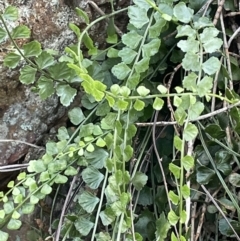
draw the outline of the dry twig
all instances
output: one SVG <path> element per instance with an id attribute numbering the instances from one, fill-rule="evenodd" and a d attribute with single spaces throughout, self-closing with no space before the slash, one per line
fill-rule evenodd
<path id="1" fill-rule="evenodd" d="M 202 228 L 204 220 L 205 212 L 206 214 L 207 207 L 206 203 L 209 199 L 207 196 L 205 199 L 205 202 L 201 208 L 202 210 L 199 222 L 195 236 L 195 237 L 194 241 L 197 241 L 201 233 Z"/>
<path id="2" fill-rule="evenodd" d="M 216 94 L 217 90 L 218 82 L 218 77 L 220 72 L 220 68 L 215 75 L 214 81 L 213 84 L 212 93 L 215 94 Z M 217 97 L 213 96 L 211 102 L 211 112 L 213 112 L 215 110 L 216 98 Z M 221 57 L 220 61 L 221 65 L 223 61 L 223 57 Z"/>
<path id="3" fill-rule="evenodd" d="M 18 164 L 10 165 L 0 166 L 0 173 L 3 172 L 7 172 L 18 171 L 24 169 L 26 169 L 27 168 L 29 164 L 27 163 L 25 164 Z"/>
<path id="4" fill-rule="evenodd" d="M 228 48 L 229 48 L 233 39 L 238 35 L 240 31 L 240 27 L 237 29 L 236 30 L 233 34 L 228 41 Z"/>
<path id="5" fill-rule="evenodd" d="M 224 15 L 224 17 L 231 17 L 235 16 L 240 15 L 240 12 L 231 12 L 229 13 Z"/>
<path id="6" fill-rule="evenodd" d="M 229 74 L 230 77 L 229 82 L 229 87 L 231 91 L 233 88 L 232 77 L 231 64 L 229 54 L 229 45 L 227 41 L 227 38 L 225 29 L 225 25 L 223 20 L 223 16 L 224 15 L 220 14 L 220 19 L 223 36 L 224 48 L 225 55 L 227 66 L 227 67 Z"/>
<path id="7" fill-rule="evenodd" d="M 88 1 L 88 4 L 96 10 L 101 16 L 105 16 L 106 14 L 98 7 L 96 3 L 92 1 Z M 122 31 L 114 24 L 114 27 L 118 35 L 121 36 L 123 35 Z M 106 18 L 106 21 L 109 22 L 109 18 Z"/>
<path id="8" fill-rule="evenodd" d="M 179 64 L 178 66 L 174 68 L 173 72 L 171 74 L 168 82 L 167 85 L 168 94 L 170 94 L 170 90 L 174 76 L 178 70 L 179 70 L 182 65 L 183 64 Z M 167 98 L 167 105 L 169 110 L 171 114 L 171 121 L 174 121 L 174 111 L 172 107 L 171 101 L 169 95 Z M 180 135 L 178 130 L 175 124 L 174 127 L 175 131 L 178 136 Z"/>
<path id="9" fill-rule="evenodd" d="M 214 17 L 213 24 L 216 25 L 220 16 L 222 12 L 223 7 L 225 0 L 221 0 L 223 1 L 219 1 L 218 6 L 218 8 L 216 12 Z"/>
<path id="10" fill-rule="evenodd" d="M 231 18 L 230 21 L 231 23 L 231 27 L 234 33 L 237 31 L 238 27 L 238 26 L 235 21 L 235 19 Z M 236 43 L 237 42 L 238 53 L 240 56 L 240 36 L 238 35 L 237 39 Z"/>
<path id="11" fill-rule="evenodd" d="M 46 149 L 42 147 L 41 147 L 25 141 L 10 139 L 0 139 L 0 142 L 17 142 L 18 143 L 27 145 L 38 149 Z"/>
<path id="12" fill-rule="evenodd" d="M 229 226 L 232 230 L 235 235 L 237 240 L 240 241 L 240 238 L 237 233 L 233 227 L 224 213 L 215 200 L 205 187 L 204 185 L 201 185 L 202 188 L 212 202 L 221 214 L 228 224 Z"/>
<path id="13" fill-rule="evenodd" d="M 197 13 L 197 14 L 201 14 L 199 13 L 203 12 L 203 15 L 201 16 L 205 16 L 206 13 L 209 6 L 213 1 L 214 0 L 208 0 L 199 10 Z"/>
<path id="14" fill-rule="evenodd" d="M 205 119 L 210 118 L 216 115 L 226 111 L 234 107 L 239 106 L 240 106 L 240 102 L 237 102 L 237 103 L 227 106 L 212 112 L 204 115 L 199 116 L 197 119 L 191 120 L 191 122 L 193 122 Z M 160 121 L 158 122 L 153 123 L 155 122 L 140 123 L 136 123 L 137 126 L 145 126 L 143 127 L 150 126 L 155 126 L 153 125 L 160 126 L 175 125 L 178 123 L 175 121 L 168 122 L 164 121 Z"/>
<path id="15" fill-rule="evenodd" d="M 187 199 L 186 197 L 186 209 L 187 217 L 185 223 L 186 231 L 188 231 L 188 225 L 191 215 L 191 198 L 190 195 Z M 194 147 L 194 142 L 196 141 L 194 140 L 187 142 L 187 155 L 192 156 L 193 151 Z M 191 171 L 187 171 L 186 175 L 187 183 L 188 188 L 190 189 L 191 186 L 190 179 L 188 179 L 189 175 L 190 177 Z"/>
<path id="16" fill-rule="evenodd" d="M 195 222 L 196 214 L 197 202 L 194 202 L 192 206 L 191 207 L 191 239 L 194 240 L 195 240 L 195 233 L 194 235 L 195 227 Z"/>
<path id="17" fill-rule="evenodd" d="M 59 241 L 60 237 L 60 233 L 62 226 L 63 221 L 66 209 L 67 209 L 68 204 L 71 197 L 72 191 L 77 178 L 77 175 L 75 175 L 72 181 L 66 198 L 63 206 L 59 222 L 58 227 L 56 231 L 55 237 L 55 241 Z M 78 168 L 77 170 L 79 173 L 80 168 Z"/>
<path id="18" fill-rule="evenodd" d="M 168 191 L 168 185 L 167 183 L 165 174 L 162 163 L 162 158 L 160 158 L 157 147 L 156 142 L 156 122 L 158 117 L 159 111 L 156 111 L 155 113 L 152 132 L 152 136 L 154 152 L 155 152 L 159 165 L 162 175 L 164 185 L 166 193 L 166 194 L 170 193 Z M 169 197 L 168 196 L 168 201 L 169 209 L 172 210 L 172 207 L 171 202 Z M 179 236 L 176 225 L 174 225 L 175 232 L 177 236 L 178 238 Z"/>

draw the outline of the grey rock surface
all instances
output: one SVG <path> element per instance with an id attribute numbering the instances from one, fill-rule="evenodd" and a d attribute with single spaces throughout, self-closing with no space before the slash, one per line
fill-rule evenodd
<path id="1" fill-rule="evenodd" d="M 60 104 L 59 98 L 55 95 L 44 101 L 41 100 L 39 96 L 31 91 L 31 86 L 25 86 L 20 83 L 19 78 L 19 69 L 9 69 L 3 66 L 3 61 L 4 57 L 11 48 L 11 43 L 8 42 L 0 44 L 0 166 L 16 163 L 24 159 L 37 158 L 39 157 L 32 155 L 32 151 L 38 155 L 43 153 L 35 150 L 27 145 L 16 142 L 1 142 L 1 140 L 9 140 L 7 139 L 19 140 L 35 144 L 40 145 L 43 139 L 47 139 L 48 131 L 65 124 L 67 117 L 67 109 Z M 74 13 L 72 6 L 66 5 L 63 1 L 53 0 L 0 0 L 0 13 L 9 5 L 18 7 L 19 14 L 19 20 L 7 27 L 13 28 L 19 24 L 25 24 L 31 29 L 32 33 L 31 39 L 37 40 L 42 44 L 43 48 L 50 48 L 57 50 L 61 53 L 66 46 L 76 41 L 74 34 L 69 30 L 68 26 L 69 22 L 73 22 L 78 25 L 82 23 Z M 23 217 L 25 221 L 20 230 L 10 231 L 4 228 L 4 230 L 10 234 L 9 241 L 22 240 L 27 240 L 32 227 L 38 227 L 39 215 L 40 211 L 39 207 L 32 215 Z M 16 177 L 16 173 L 0 173 L 0 190 L 5 187 L 8 182 Z M 80 105 L 80 93 L 75 100 L 74 105 Z M 81 1 L 81 7 L 86 7 L 86 1 Z M 34 240 L 41 240 L 37 238 Z"/>
<path id="2" fill-rule="evenodd" d="M 31 158 L 38 159 L 38 156 L 31 155 L 31 148 L 27 145 L 16 142 L 1 142 L 8 139 L 19 140 L 34 144 L 41 145 L 43 140 L 48 139 L 48 133 L 65 124 L 67 117 L 67 109 L 62 106 L 59 102 L 59 98 L 55 95 L 42 102 L 39 96 L 31 91 L 31 86 L 25 86 L 20 83 L 19 78 L 19 69 L 14 70 L 3 67 L 3 60 L 5 55 L 11 48 L 11 43 L 0 44 L 0 143 L 0 166 L 16 163 L 23 160 L 24 158 L 31 159 Z M 75 36 L 68 26 L 71 21 L 81 28 L 86 26 L 74 12 L 74 7 L 79 7 L 87 12 L 90 19 L 94 19 L 98 13 L 87 4 L 87 0 L 0 0 L 0 13 L 9 5 L 16 6 L 19 12 L 19 20 L 8 27 L 13 28 L 19 24 L 25 24 L 31 29 L 32 33 L 31 40 L 36 40 L 40 42 L 43 48 L 50 48 L 58 51 L 62 53 L 65 47 L 76 42 Z M 20 230 L 11 231 L 3 229 L 10 234 L 9 241 L 22 240 L 28 240 L 29 231 L 33 231 L 32 227 L 35 227 L 44 233 L 48 233 L 48 224 L 46 224 L 46 230 L 41 230 L 39 223 L 47 221 L 41 220 L 40 211 L 36 209 L 34 213 L 28 217 L 26 219 Z M 105 46 L 106 22 L 102 21 L 93 26 L 89 34 L 94 40 L 95 44 L 101 47 Z M 0 188 L 14 178 L 8 173 L 4 174 L 0 172 Z M 107 0 L 93 0 L 97 5 L 101 7 L 103 11 L 110 10 L 101 5 Z M 80 92 L 73 103 L 73 106 L 80 105 L 81 93 Z M 35 238 L 30 240 L 44 240 Z"/>
<path id="3" fill-rule="evenodd" d="M 16 142 L 1 142 L 1 140 L 11 139 L 25 141 L 31 143 L 38 143 L 44 134 L 62 118 L 66 115 L 66 109 L 59 104 L 59 100 L 57 96 L 52 96 L 43 102 L 36 93 L 31 92 L 30 87 L 22 85 L 19 81 L 19 70 L 9 69 L 3 66 L 3 58 L 10 48 L 10 43 L 5 43 L 0 46 L 0 111 L 0 165 L 3 165 L 15 163 L 27 154 L 29 147 L 24 144 L 20 144 Z M 12 28 L 20 24 L 25 24 L 32 30 L 32 39 L 38 40 L 42 44 L 43 48 L 50 48 L 62 52 L 66 46 L 74 42 L 75 38 L 74 34 L 69 30 L 68 26 L 69 22 L 73 22 L 78 25 L 81 24 L 80 20 L 74 13 L 73 8 L 58 0 L 47 1 L 41 0 L 6 0 L 0 2 L 0 9 L 1 13 L 9 4 L 17 7 L 19 12 L 19 21 L 8 26 Z M 86 2 L 81 0 L 81 7 L 86 7 Z"/>

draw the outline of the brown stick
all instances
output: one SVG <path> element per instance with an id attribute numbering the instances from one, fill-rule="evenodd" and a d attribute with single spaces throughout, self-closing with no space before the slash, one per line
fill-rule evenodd
<path id="1" fill-rule="evenodd" d="M 240 105 L 240 102 L 237 102 L 237 103 L 227 106 L 212 112 L 198 117 L 197 119 L 191 120 L 191 122 L 193 122 L 209 118 L 226 111 L 232 108 Z M 136 123 L 137 126 L 145 126 L 143 127 L 157 125 L 157 126 L 161 126 L 174 125 L 178 123 L 175 121 L 168 122 L 166 121 L 160 121 L 153 123 L 155 122 L 141 123 Z"/>
<path id="2" fill-rule="evenodd" d="M 217 11 L 216 12 L 214 17 L 213 24 L 216 25 L 220 16 L 220 15 L 222 12 L 223 7 L 225 0 L 223 0 L 219 2 Z"/>
<path id="3" fill-rule="evenodd" d="M 92 1 L 88 1 L 88 4 L 96 10 L 101 16 L 105 16 L 106 14 L 98 7 L 96 3 Z M 118 35 L 121 36 L 123 35 L 122 31 L 114 24 L 114 27 Z M 109 18 L 106 18 L 106 21 L 109 22 Z"/>

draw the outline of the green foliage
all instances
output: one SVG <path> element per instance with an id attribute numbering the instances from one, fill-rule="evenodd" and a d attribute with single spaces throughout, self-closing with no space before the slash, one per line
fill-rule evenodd
<path id="1" fill-rule="evenodd" d="M 24 60 L 24 65 L 20 70 L 19 82 L 32 86 L 42 99 L 46 99 L 55 93 L 63 106 L 69 107 L 79 92 L 83 92 L 81 101 L 82 106 L 70 108 L 68 115 L 74 128 L 59 127 L 56 141 L 49 141 L 46 145 L 46 153 L 39 159 L 30 161 L 27 171 L 19 174 L 16 182 L 11 181 L 8 185 L 9 191 L 0 193 L 0 200 L 3 204 L 3 208 L 0 212 L 0 227 L 6 226 L 11 230 L 19 229 L 22 225 L 21 216 L 33 212 L 37 204 L 54 190 L 53 186 L 69 183 L 73 177 L 80 175 L 84 183 L 84 189 L 80 189 L 76 198 L 76 211 L 67 214 L 60 229 L 63 240 L 68 236 L 74 240 L 81 240 L 87 236 L 94 240 L 159 240 L 189 240 L 190 199 L 202 194 L 201 185 L 215 189 L 222 185 L 228 196 L 221 196 L 218 201 L 223 209 L 240 212 L 236 198 L 230 191 L 222 177 L 228 177 L 231 187 L 240 187 L 240 175 L 232 172 L 232 163 L 238 164 L 238 146 L 229 141 L 230 129 L 238 139 L 240 114 L 236 106 L 230 112 L 231 121 L 219 115 L 202 122 L 201 118 L 202 112 L 208 112 L 215 100 L 231 103 L 239 103 L 239 96 L 226 84 L 232 73 L 230 63 L 224 67 L 217 52 L 223 52 L 220 32 L 211 21 L 211 17 L 198 16 L 195 10 L 201 6 L 193 1 L 172 1 L 134 0 L 132 5 L 127 8 L 129 20 L 126 33 L 118 40 L 114 27 L 114 16 L 122 11 L 115 11 L 92 22 L 83 10 L 76 8 L 76 14 L 86 22 L 86 29 L 81 29 L 72 22 L 68 27 L 75 33 L 78 41 L 77 45 L 67 46 L 63 55 L 59 56 L 52 51 L 43 50 L 40 43 L 35 40 L 25 44 L 20 48 L 14 40 L 21 38 L 29 38 L 30 30 L 25 26 L 18 26 L 9 31 L 5 21 L 16 21 L 18 17 L 18 10 L 10 5 L 0 16 L 4 28 L 0 28 L 0 43 L 10 38 L 15 49 L 5 56 L 4 65 L 10 68 L 17 68 Z M 136 125 L 140 122 L 148 122 L 155 112 L 164 119 L 167 112 L 177 124 L 174 128 L 162 128 L 159 141 L 155 135 L 152 142 L 150 128 L 143 130 Z M 107 49 L 99 50 L 88 32 L 91 27 L 105 17 L 110 17 L 107 29 Z M 226 219 L 217 219 L 220 233 L 224 236 L 231 236 L 233 229 L 226 224 Z M 224 72 L 224 87 L 215 81 L 220 72 Z M 230 214 L 232 227 L 238 231 L 237 221 Z M 0 241 L 8 240 L 8 234 L 0 231 Z M 209 207 L 209 220 L 218 209 Z M 214 83 L 222 91 L 218 93 L 213 91 Z M 176 65 L 174 71 L 169 73 L 169 67 Z M 201 146 L 194 145 L 195 140 L 201 141 Z M 88 49 L 88 58 L 83 50 Z M 172 37 L 170 33 L 175 31 L 176 35 Z M 170 86 L 174 80 L 174 89 Z M 153 148 L 157 153 L 152 155 Z"/>

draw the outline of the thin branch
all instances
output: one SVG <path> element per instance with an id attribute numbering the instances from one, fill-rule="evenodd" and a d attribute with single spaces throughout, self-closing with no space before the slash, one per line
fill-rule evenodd
<path id="1" fill-rule="evenodd" d="M 195 234 L 194 236 L 195 227 L 196 211 L 197 206 L 197 202 L 194 202 L 192 206 L 191 207 L 191 239 L 194 240 L 195 240 Z"/>
<path id="2" fill-rule="evenodd" d="M 227 41 L 227 37 L 226 34 L 224 21 L 222 13 L 220 15 L 221 30 L 222 28 L 223 42 L 224 42 L 223 47 L 225 52 L 225 56 L 227 65 L 227 69 L 229 74 L 230 79 L 229 80 L 229 89 L 232 90 L 233 90 L 232 74 L 230 58 L 229 53 L 229 46 Z"/>
<path id="3" fill-rule="evenodd" d="M 102 16 L 106 16 L 106 14 L 98 7 L 96 3 L 92 1 L 88 1 L 88 4 L 92 7 Z M 114 27 L 118 35 L 121 36 L 123 35 L 122 31 L 114 24 Z M 109 18 L 107 16 L 106 21 L 109 22 Z"/>
<path id="4" fill-rule="evenodd" d="M 229 85 L 229 89 L 232 90 L 233 90 L 233 80 L 232 76 L 231 63 L 229 53 L 229 42 L 227 42 L 227 38 L 226 34 L 224 21 L 222 12 L 220 15 L 220 20 L 223 36 L 223 38 L 225 54 L 226 61 L 228 73 L 229 73 L 229 77 L 230 77 L 228 81 Z M 225 129 L 226 135 L 227 143 L 229 143 L 229 145 L 232 145 L 231 137 L 231 133 L 230 128 L 228 125 Z M 224 99 L 223 106 L 228 106 L 228 104 Z M 225 88 L 227 88 L 227 81 L 226 81 L 225 82 Z M 225 81 L 226 79 L 225 77 Z"/>
<path id="5" fill-rule="evenodd" d="M 226 216 L 217 203 L 212 196 L 205 187 L 204 185 L 201 185 L 202 188 L 207 195 L 211 200 L 212 202 L 224 218 L 232 230 L 235 235 L 236 235 L 236 239 L 239 241 L 240 241 L 240 238 L 235 230 L 231 224 Z"/>
<path id="6" fill-rule="evenodd" d="M 229 52 L 229 55 L 232 55 L 233 57 L 240 58 L 240 55 L 237 54 L 232 52 Z M 240 49 L 240 48 L 239 47 L 239 49 Z"/>
<path id="7" fill-rule="evenodd" d="M 185 223 L 186 231 L 188 231 L 189 226 L 188 228 L 189 221 L 191 217 L 191 198 L 190 196 L 186 198 L 186 209 L 187 217 Z M 192 156 L 193 152 L 195 139 L 194 140 L 188 141 L 187 144 L 187 155 Z M 191 170 L 190 170 L 186 172 L 187 185 L 190 190 L 191 187 L 191 183 L 189 177 L 191 173 Z"/>
<path id="8" fill-rule="evenodd" d="M 238 15 L 240 15 L 240 12 L 231 12 L 229 13 L 224 15 L 224 17 L 232 17 Z"/>
<path id="9" fill-rule="evenodd" d="M 218 8 L 216 12 L 214 17 L 213 24 L 216 25 L 220 16 L 222 12 L 223 7 L 225 0 L 223 0 L 218 3 Z"/>
<path id="10" fill-rule="evenodd" d="M 195 238 L 194 241 L 197 241 L 201 233 L 202 228 L 204 221 L 205 214 L 207 210 L 207 206 L 205 202 L 202 207 L 202 214 L 201 212 L 200 218 L 196 232 Z M 209 199 L 207 196 L 205 199 L 205 201 L 206 203 Z"/>
<path id="11" fill-rule="evenodd" d="M 8 172 L 21 170 L 27 168 L 29 164 L 27 163 L 25 164 L 18 164 L 10 165 L 0 166 L 0 173 L 3 172 Z"/>
<path id="12" fill-rule="evenodd" d="M 240 105 L 240 102 L 237 102 L 237 103 L 227 106 L 212 112 L 204 115 L 202 115 L 195 119 L 189 121 L 193 122 L 209 118 L 226 111 Z M 164 121 L 158 121 L 160 122 L 156 122 L 140 123 L 136 123 L 136 126 L 143 127 L 150 126 L 154 126 L 154 125 L 158 126 L 162 126 L 175 125 L 178 123 L 175 121 L 168 122 Z"/>
<path id="13" fill-rule="evenodd" d="M 174 76 L 179 69 L 181 68 L 182 64 L 180 64 L 176 66 L 170 76 L 169 80 L 167 84 L 167 88 L 168 94 L 170 94 L 170 90 Z M 171 114 L 171 121 L 174 121 L 174 112 L 171 102 L 169 95 L 167 98 L 167 105 L 169 110 Z M 177 135 L 180 136 L 179 132 L 175 124 L 174 127 L 174 128 Z"/>
<path id="14" fill-rule="evenodd" d="M 204 216 L 206 212 L 207 208 L 206 210 L 206 205 L 208 205 L 210 203 L 211 199 L 208 199 L 210 198 L 206 196 L 205 203 L 204 201 L 204 206 L 201 207 L 202 211 L 199 222 L 196 233 L 194 241 L 197 241 L 199 237 L 202 232 L 201 229 L 202 231 L 203 220 L 204 222 Z M 222 188 L 222 186 L 220 186 L 212 195 L 213 199 L 215 197 Z M 225 180 L 226 181 L 228 178 L 225 179 Z M 199 198 L 200 197 L 196 198 L 199 199 Z"/>
<path id="15" fill-rule="evenodd" d="M 218 79 L 220 71 L 220 68 L 216 73 L 214 79 L 214 81 L 212 91 L 213 94 L 216 94 L 217 90 L 218 83 Z M 211 111 L 212 113 L 215 109 L 215 106 L 216 98 L 217 97 L 213 96 L 211 102 Z M 220 61 L 221 65 L 223 61 L 223 57 L 221 57 Z"/>
<path id="16" fill-rule="evenodd" d="M 133 236 L 132 239 L 133 237 L 133 241 L 136 241 L 135 237 L 135 233 L 134 220 L 134 216 L 132 206 L 133 208 L 132 198 L 130 198 L 129 208 L 130 212 L 131 220 L 132 236 Z"/>
<path id="17" fill-rule="evenodd" d="M 167 197 L 168 195 L 168 186 L 165 174 L 162 163 L 162 158 L 160 158 L 157 147 L 156 142 L 156 121 L 158 117 L 159 111 L 156 111 L 154 116 L 154 120 L 153 125 L 152 132 L 153 148 L 157 158 L 162 175 L 164 185 L 166 193 Z M 167 199 L 170 210 L 172 210 L 172 206 L 169 197 Z M 174 225 L 174 227 L 177 237 L 179 237 L 179 234 L 177 230 L 176 225 Z"/>
<path id="18" fill-rule="evenodd" d="M 197 14 L 201 14 L 199 13 L 203 12 L 203 15 L 201 16 L 205 16 L 207 10 L 209 6 L 213 1 L 214 0 L 208 0 L 199 10 L 197 13 Z"/>
<path id="19" fill-rule="evenodd" d="M 232 18 L 230 19 L 231 27 L 233 32 L 237 31 L 238 25 L 235 20 L 236 19 Z M 238 34 L 237 39 L 237 41 L 236 42 L 238 50 L 238 54 L 240 55 L 240 37 Z"/>
<path id="20" fill-rule="evenodd" d="M 64 216 L 66 210 L 68 205 L 68 203 L 71 197 L 70 198 L 73 188 L 73 187 L 76 181 L 77 177 L 77 175 L 75 175 L 71 183 L 66 199 L 63 206 L 59 222 L 58 227 L 56 232 L 55 241 L 59 241 L 60 235 L 60 233 L 61 229 Z M 78 168 L 77 170 L 79 173 L 80 168 Z"/>
<path id="21" fill-rule="evenodd" d="M 240 31 L 240 26 L 233 34 L 228 41 L 228 49 L 230 47 L 231 43 L 236 36 L 237 36 Z"/>
<path id="22" fill-rule="evenodd" d="M 46 149 L 43 147 L 41 147 L 28 142 L 23 141 L 19 140 L 9 139 L 3 139 L 5 140 L 1 139 L 0 138 L 0 142 L 15 142 L 27 145 L 38 149 Z"/>
<path id="23" fill-rule="evenodd" d="M 177 34 L 177 30 L 174 31 L 166 36 L 164 37 L 163 38 L 164 42 L 165 41 L 169 38 Z"/>

